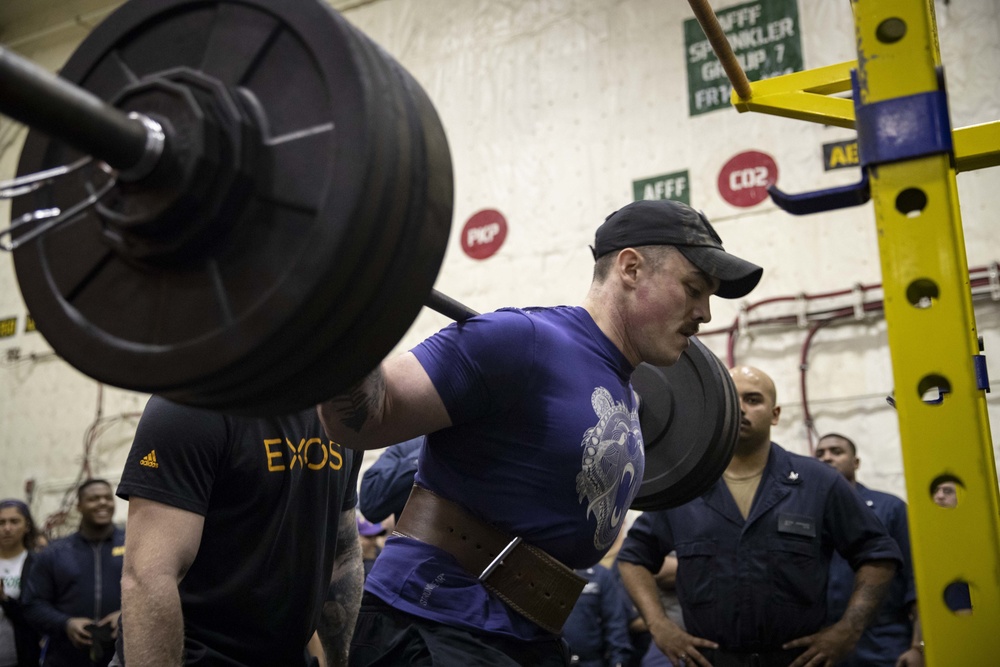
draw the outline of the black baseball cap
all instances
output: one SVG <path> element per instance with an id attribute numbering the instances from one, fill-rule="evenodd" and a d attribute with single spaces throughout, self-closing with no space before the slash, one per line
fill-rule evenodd
<path id="1" fill-rule="evenodd" d="M 668 245 L 676 247 L 693 265 L 721 282 L 717 295 L 724 298 L 737 298 L 747 295 L 758 283 L 764 271 L 761 267 L 726 252 L 718 235 L 703 214 L 680 202 L 669 200 L 641 200 L 629 204 L 609 215 L 597 230 L 592 250 L 595 260 L 608 253 L 626 248 L 653 245 Z"/>

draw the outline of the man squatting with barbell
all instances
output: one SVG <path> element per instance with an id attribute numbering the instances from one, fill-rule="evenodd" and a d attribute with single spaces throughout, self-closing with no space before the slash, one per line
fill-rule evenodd
<path id="1" fill-rule="evenodd" d="M 634 202 L 611 214 L 597 230 L 593 250 L 596 262 L 592 284 L 581 306 L 500 310 L 451 325 L 404 354 L 386 360 L 355 388 L 317 408 L 329 438 L 352 449 L 375 449 L 430 433 L 420 458 L 414 491 L 367 580 L 350 652 L 350 664 L 517 665 L 564 666 L 564 646 L 558 634 L 584 583 L 569 569 L 591 566 L 611 548 L 643 477 L 644 458 L 637 397 L 630 384 L 631 373 L 641 361 L 664 367 L 676 362 L 701 324 L 710 321 L 710 295 L 738 299 L 753 290 L 763 269 L 724 251 L 721 240 L 704 216 L 684 204 L 665 200 Z M 502 556 L 503 567 L 490 569 Z"/>

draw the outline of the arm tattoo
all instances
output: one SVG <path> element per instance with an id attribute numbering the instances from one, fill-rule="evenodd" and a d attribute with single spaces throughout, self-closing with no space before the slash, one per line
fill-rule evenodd
<path id="1" fill-rule="evenodd" d="M 327 601 L 324 605 L 319 624 L 318 630 L 329 666 L 346 665 L 350 643 L 358 613 L 362 591 L 364 571 L 360 545 L 355 522 L 355 509 L 342 512 L 338 533 L 337 552 Z"/>
<path id="2" fill-rule="evenodd" d="M 859 637 L 873 620 L 890 586 L 894 569 L 890 566 L 888 576 L 881 576 L 867 577 L 861 576 L 861 567 L 856 575 L 854 590 L 842 619 Z"/>
<path id="3" fill-rule="evenodd" d="M 359 434 L 364 426 L 374 416 L 379 415 L 385 399 L 386 389 L 385 377 L 380 365 L 367 376 L 343 394 L 331 399 L 327 403 L 339 417 L 340 424 Z"/>

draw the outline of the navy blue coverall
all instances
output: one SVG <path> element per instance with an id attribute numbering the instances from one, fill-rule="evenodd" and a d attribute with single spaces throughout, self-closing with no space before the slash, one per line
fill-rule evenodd
<path id="1" fill-rule="evenodd" d="M 901 563 L 899 547 L 850 485 L 835 469 L 817 460 L 788 452 L 772 442 L 769 458 L 746 521 L 722 479 L 700 497 L 678 508 L 645 513 L 635 521 L 617 557 L 621 561 L 642 565 L 655 575 L 669 551 L 676 550 L 678 559 L 677 590 L 688 634 L 717 642 L 723 651 L 750 652 L 778 651 L 785 642 L 817 632 L 823 627 L 826 614 L 827 573 L 834 549 L 841 553 L 853 569 L 867 561 L 886 558 Z"/>
<path id="2" fill-rule="evenodd" d="M 570 653 L 576 656 L 581 667 L 599 667 L 625 665 L 629 658 L 632 648 L 628 632 L 628 621 L 623 600 L 624 591 L 620 582 L 611 571 L 598 564 L 590 568 L 574 570 L 577 574 L 587 580 L 583 590 L 563 628 L 563 635 L 569 646 Z"/>
<path id="3" fill-rule="evenodd" d="M 909 536 L 906 504 L 899 497 L 869 489 L 858 483 L 855 488 L 865 503 L 879 519 L 900 548 L 904 564 L 897 571 L 875 619 L 859 641 L 852 655 L 840 664 L 844 667 L 893 667 L 900 655 L 908 650 L 912 643 L 913 629 L 908 606 L 916 601 Z M 827 624 L 832 624 L 842 617 L 853 589 L 854 572 L 844 558 L 835 553 L 830 566 L 827 606 Z"/>
<path id="4" fill-rule="evenodd" d="M 419 454 L 426 437 L 422 436 L 389 447 L 382 454 L 363 474 L 359 494 L 359 509 L 364 517 L 374 523 L 382 522 L 393 514 L 397 520 L 409 496 L 414 480 Z"/>

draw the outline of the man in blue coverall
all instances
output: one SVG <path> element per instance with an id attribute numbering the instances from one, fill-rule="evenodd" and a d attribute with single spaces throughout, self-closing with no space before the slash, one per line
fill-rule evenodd
<path id="1" fill-rule="evenodd" d="M 563 628 L 563 634 L 572 656 L 572 665 L 582 667 L 625 667 L 633 650 L 628 632 L 628 620 L 620 586 L 614 574 L 602 565 L 597 564 L 589 568 L 577 569 L 576 573 L 587 580 L 581 594 Z"/>
<path id="2" fill-rule="evenodd" d="M 924 663 L 917 615 L 916 598 L 910 549 L 906 503 L 896 496 L 869 489 L 855 480 L 860 463 L 855 443 L 844 435 L 833 433 L 820 437 L 814 456 L 830 465 L 842 474 L 876 515 L 899 546 L 904 564 L 898 569 L 874 622 L 868 627 L 853 651 L 840 665 L 847 667 L 922 667 Z M 834 554 L 830 565 L 827 602 L 829 623 L 842 617 L 853 588 L 854 573 L 847 562 L 838 554 Z"/>
<path id="3" fill-rule="evenodd" d="M 363 474 L 359 494 L 359 509 L 364 517 L 372 523 L 380 523 L 392 516 L 398 519 L 408 498 L 414 482 L 418 458 L 427 436 L 420 436 L 393 446 L 386 449 L 372 465 Z"/>
<path id="4" fill-rule="evenodd" d="M 626 587 L 646 621 L 655 643 L 672 662 L 714 667 L 830 667 L 850 652 L 873 618 L 902 559 L 897 545 L 843 477 L 813 458 L 792 454 L 770 441 L 770 430 L 780 416 L 773 381 L 759 369 L 744 366 L 730 370 L 739 396 L 742 415 L 735 454 L 723 476 L 706 494 L 680 507 L 642 514 L 635 522 L 618 555 L 619 568 Z M 834 549 L 841 553 L 855 570 L 856 587 L 842 618 L 825 628 L 827 572 Z M 683 610 L 686 632 L 667 618 L 659 602 L 654 576 L 671 550 L 678 555 L 677 594 Z"/>
<path id="5" fill-rule="evenodd" d="M 124 551 L 124 531 L 113 524 L 115 505 L 111 486 L 106 480 L 91 479 L 82 483 L 78 489 L 78 510 L 81 516 L 79 531 L 55 541 L 35 556 L 35 561 L 21 593 L 27 621 L 46 637 L 43 665 L 47 667 L 86 667 L 107 665 L 113 654 L 112 639 L 116 636 L 121 605 L 121 581 Z"/>

